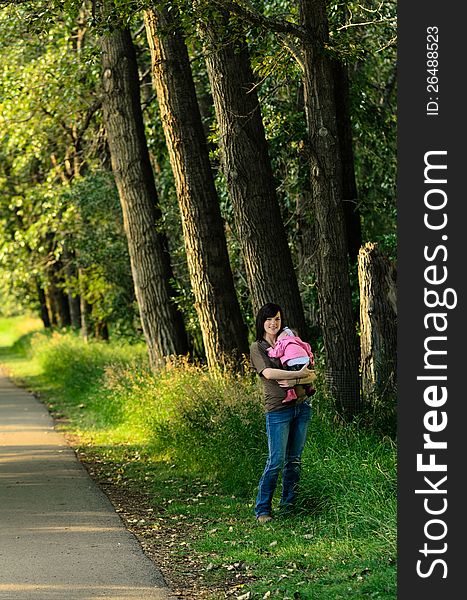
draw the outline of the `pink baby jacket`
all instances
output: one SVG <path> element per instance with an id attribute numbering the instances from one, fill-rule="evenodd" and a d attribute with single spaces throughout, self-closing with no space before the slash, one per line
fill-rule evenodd
<path id="1" fill-rule="evenodd" d="M 314 365 L 314 357 L 309 344 L 303 341 L 297 336 L 290 336 L 290 335 L 277 341 L 274 347 L 267 350 L 269 357 L 280 359 L 283 364 L 292 359 L 307 356 L 310 358 L 310 364 Z"/>

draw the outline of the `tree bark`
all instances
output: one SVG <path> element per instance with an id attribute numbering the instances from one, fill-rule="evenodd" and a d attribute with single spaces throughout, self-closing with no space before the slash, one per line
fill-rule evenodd
<path id="1" fill-rule="evenodd" d="M 68 297 L 62 286 L 63 282 L 62 271 L 63 266 L 58 260 L 49 267 L 49 286 L 50 302 L 52 317 L 52 324 L 61 328 L 70 326 L 71 322 L 69 305 L 68 301 Z"/>
<path id="2" fill-rule="evenodd" d="M 230 17 L 227 12 L 216 21 L 201 22 L 199 27 L 205 46 L 205 56 L 216 113 L 222 152 L 223 167 L 232 204 L 237 232 L 242 251 L 254 312 L 267 302 L 275 302 L 283 308 L 289 326 L 298 330 L 304 338 L 307 333 L 300 293 L 277 197 L 275 183 L 253 74 L 247 45 L 242 35 L 231 32 Z"/>
<path id="3" fill-rule="evenodd" d="M 374 243 L 368 243 L 360 249 L 358 274 L 360 290 L 361 357 L 362 383 L 362 389 L 365 399 L 370 402 L 376 399 L 383 402 L 395 397 L 395 389 L 397 362 L 397 316 L 396 293 L 396 275 L 394 267 Z"/>
<path id="4" fill-rule="evenodd" d="M 75 262 L 74 261 L 74 253 L 69 251 L 65 245 L 63 253 L 64 267 L 66 275 L 68 301 L 70 316 L 70 322 L 73 329 L 80 329 L 81 325 L 80 304 L 80 300 L 79 295 L 76 290 L 76 285 L 74 291 L 73 288 L 72 282 L 77 280 L 78 275 Z"/>
<path id="5" fill-rule="evenodd" d="M 217 367 L 247 351 L 247 331 L 242 319 L 231 271 L 217 193 L 215 187 L 186 45 L 178 26 L 174 9 L 169 12 L 166 8 L 159 11 L 150 9 L 145 12 L 145 24 L 152 57 L 154 86 L 157 94 L 165 136 L 174 177 L 181 214 L 184 240 L 190 277 L 209 367 Z"/>
<path id="6" fill-rule="evenodd" d="M 79 330 L 81 326 L 80 303 L 80 297 L 69 292 L 68 291 L 67 298 L 68 296 L 68 301 L 70 316 L 70 323 L 73 329 Z"/>
<path id="7" fill-rule="evenodd" d="M 103 114 L 111 156 L 112 167 L 116 182 L 122 207 L 125 231 L 127 238 L 135 291 L 151 366 L 155 369 L 163 356 L 187 353 L 187 340 L 182 317 L 172 300 L 173 293 L 169 283 L 173 277 L 166 241 L 157 231 L 156 225 L 161 216 L 157 204 L 157 194 L 146 141 L 140 100 L 139 79 L 135 52 L 130 33 L 127 29 L 115 29 L 110 33 L 101 37 L 102 60 Z"/>
<path id="8" fill-rule="evenodd" d="M 308 35 L 303 42 L 304 81 L 304 104 L 309 137 L 310 175 L 318 240 L 317 257 L 317 286 L 324 345 L 326 354 L 326 365 L 329 390 L 336 401 L 338 410 L 348 419 L 360 409 L 358 362 L 358 348 L 355 323 L 352 308 L 348 268 L 348 255 L 342 199 L 342 167 L 340 155 L 332 65 L 325 53 L 325 46 L 328 41 L 328 27 L 325 0 L 300 0 L 300 7 L 302 24 Z"/>
<path id="9" fill-rule="evenodd" d="M 51 328 L 51 323 L 49 313 L 47 305 L 46 295 L 44 290 L 38 281 L 36 286 L 38 297 L 40 308 L 40 315 L 45 329 L 46 328 Z"/>
<path id="10" fill-rule="evenodd" d="M 342 189 L 344 217 L 346 229 L 348 250 L 351 261 L 357 264 L 359 251 L 362 244 L 362 236 L 360 216 L 357 199 L 358 193 L 355 175 L 355 166 L 349 100 L 349 82 L 347 65 L 334 61 L 333 67 L 337 123 L 342 169 Z"/>
<path id="11" fill-rule="evenodd" d="M 90 329 L 90 323 L 92 307 L 87 301 L 85 297 L 85 292 L 83 283 L 84 279 L 84 276 L 82 268 L 78 268 L 78 272 L 80 291 L 80 314 L 81 320 L 80 324 L 82 337 L 86 343 L 89 339 Z"/>
<path id="12" fill-rule="evenodd" d="M 56 305 L 55 294 L 55 287 L 49 273 L 49 282 L 45 290 L 46 298 L 46 302 L 50 319 L 51 327 L 56 327 L 58 324 L 58 313 Z"/>
<path id="13" fill-rule="evenodd" d="M 61 289 L 57 289 L 58 310 L 59 324 L 60 327 L 68 327 L 71 325 L 71 321 L 70 308 L 68 300 L 68 295 Z"/>
<path id="14" fill-rule="evenodd" d="M 94 328 L 94 334 L 96 339 L 103 341 L 108 341 L 109 339 L 109 331 L 107 323 L 104 321 L 99 321 L 95 323 Z"/>

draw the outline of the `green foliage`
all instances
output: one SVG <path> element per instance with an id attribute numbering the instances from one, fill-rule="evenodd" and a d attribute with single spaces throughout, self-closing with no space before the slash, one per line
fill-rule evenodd
<path id="1" fill-rule="evenodd" d="M 64 334 L 46 332 L 33 335 L 30 341 L 28 355 L 35 358 L 40 368 L 42 381 L 52 392 L 53 396 L 59 395 L 62 405 L 60 410 L 81 421 L 84 426 L 92 430 L 117 426 L 122 421 L 124 411 L 121 397 L 118 401 L 104 390 L 102 384 L 107 370 L 125 364 L 128 369 L 134 359 L 144 364 L 146 357 L 146 350 L 143 344 L 135 345 L 99 342 L 92 340 L 85 344 L 77 334 L 71 333 Z"/>
<path id="2" fill-rule="evenodd" d="M 34 11 L 28 2 L 14 9 L 10 8 L 0 11 L 0 35 L 5 42 L 0 51 L 2 67 L 0 74 L 0 126 L 4 135 L 0 143 L 1 164 L 0 169 L 0 285 L 4 294 L 16 297 L 20 305 L 37 308 L 37 286 L 48 288 L 54 270 L 54 284 L 70 292 L 75 293 L 65 276 L 70 259 L 76 250 L 72 242 L 80 219 L 79 206 L 71 202 L 77 193 L 68 189 L 85 167 L 89 170 L 93 164 L 93 146 L 99 141 L 93 120 L 97 106 L 94 87 L 98 76 L 92 41 L 71 17 L 51 18 L 44 3 Z M 45 20 L 47 27 L 35 27 L 36 20 Z"/>
<path id="3" fill-rule="evenodd" d="M 364 4 L 356 2 L 331 5 L 330 12 L 331 38 L 330 49 L 338 59 L 348 65 L 350 82 L 350 108 L 352 121 L 357 183 L 364 241 L 379 241 L 383 238 L 395 234 L 396 220 L 396 151 L 397 147 L 396 108 L 396 1 L 383 2 L 372 1 Z"/>
<path id="4" fill-rule="evenodd" d="M 20 339 L 32 332 L 42 329 L 42 322 L 37 318 L 32 316 L 18 315 L 13 316 L 7 315 L 2 311 L 0 318 L 0 348 L 6 349 L 12 346 Z"/>
<path id="5" fill-rule="evenodd" d="M 23 33 L 19 27 L 10 38 L 8 45 L 2 50 L 3 68 L 0 81 L 4 89 L 1 105 L 1 123 L 6 134 L 0 145 L 4 160 L 0 169 L 0 221 L 3 231 L 0 237 L 0 285 L 7 297 L 15 297 L 23 306 L 37 308 L 37 284 L 47 290 L 53 268 L 55 285 L 74 295 L 80 294 L 92 307 L 92 318 L 96 321 L 112 320 L 118 329 L 134 330 L 135 311 L 129 262 L 117 193 L 111 175 L 97 168 L 96 154 L 99 150 L 99 135 L 93 139 L 99 119 L 90 126 L 96 115 L 95 88 L 100 68 L 96 61 L 94 40 L 82 31 L 72 16 L 49 23 L 46 31 L 28 32 L 27 25 L 34 16 L 27 12 L 27 7 L 19 9 L 27 15 Z M 5 35 L 16 21 L 7 19 L 10 15 L 0 12 L 0 34 Z"/>
<path id="6" fill-rule="evenodd" d="M 126 239 L 123 229 L 121 210 L 118 195 L 112 175 L 107 172 L 99 171 L 76 180 L 62 191 L 64 203 L 69 207 L 71 217 L 68 226 L 67 244 L 73 249 L 75 272 L 81 275 L 65 280 L 67 288 L 77 294 L 81 293 L 85 299 L 92 307 L 92 317 L 97 321 L 110 321 L 120 333 L 134 331 L 136 318 L 134 294 Z"/>
<path id="7" fill-rule="evenodd" d="M 80 438 L 80 452 L 101 469 L 101 474 L 122 490 L 141 490 L 151 501 L 151 511 L 145 513 L 146 526 L 151 528 L 151 536 L 161 529 L 161 542 L 170 538 L 177 552 L 171 554 L 171 564 L 186 570 L 187 554 L 201 562 L 204 586 L 238 584 L 235 574 L 241 573 L 245 593 L 249 590 L 253 597 L 263 597 L 268 591 L 280 597 L 326 598 L 361 597 L 395 598 L 396 452 L 394 444 L 359 425 L 337 426 L 320 405 L 326 400 L 319 396 L 304 452 L 298 514 L 281 517 L 261 528 L 254 521 L 252 503 L 267 451 L 259 389 L 256 379 L 227 376 L 215 379 L 205 369 L 182 362 L 172 362 L 156 374 L 149 373 L 143 347 L 98 342 L 85 344 L 73 334 L 45 336 L 37 333 L 29 346 L 27 365 L 32 370 L 36 361 L 42 364 L 39 389 L 55 415 L 61 417 L 61 425 Z M 11 320 L 0 322 L 0 333 L 12 327 Z M 37 389 L 39 380 L 28 377 L 28 385 Z M 14 321 L 17 335 L 21 335 L 18 320 Z"/>
<path id="8" fill-rule="evenodd" d="M 86 344 L 76 335 L 55 333 L 50 335 L 37 334 L 32 338 L 30 353 L 39 361 L 44 377 L 50 385 L 75 406 L 84 402 L 89 413 L 88 427 L 95 430 L 121 428 L 120 434 L 131 440 L 133 435 L 146 444 L 153 455 L 163 457 L 189 472 L 222 482 L 227 489 L 250 494 L 261 469 L 264 456 L 267 451 L 261 395 L 257 378 L 228 374 L 215 376 L 203 367 L 188 363 L 185 359 L 169 362 L 157 373 L 150 373 L 142 347 L 96 342 Z M 302 500 L 304 510 L 330 514 L 344 510 L 354 516 L 367 514 L 365 502 L 382 501 L 380 510 L 394 491 L 395 483 L 394 444 L 388 439 L 382 439 L 361 425 L 340 426 L 333 422 L 332 413 L 318 409 L 312 423 L 304 462 L 309 470 L 303 485 Z M 325 400 L 318 391 L 316 403 L 318 408 Z M 368 488 L 368 494 L 362 494 L 362 488 Z"/>
<path id="9" fill-rule="evenodd" d="M 109 174 L 109 160 L 99 106 L 100 66 L 97 38 L 109 27 L 126 23 L 135 30 L 147 139 L 156 178 L 162 217 L 157 227 L 167 235 L 178 297 L 197 359 L 203 357 L 202 338 L 191 291 L 172 172 L 162 130 L 159 111 L 150 80 L 150 57 L 142 23 L 142 10 L 152 5 L 180 11 L 180 22 L 187 39 L 194 79 L 208 138 L 236 288 L 245 322 L 252 326 L 251 305 L 240 248 L 224 178 L 219 172 L 218 138 L 200 40 L 197 36 L 197 18 L 218 18 L 219 8 L 208 2 L 150 2 L 146 0 L 118 0 L 107 14 L 100 13 L 100 5 L 73 0 L 8 3 L 0 9 L 0 130 L 0 294 L 11 304 L 38 309 L 37 286 L 49 287 L 52 268 L 59 268 L 57 286 L 73 294 L 80 293 L 93 308 L 93 321 L 109 321 L 114 332 L 140 333 L 116 191 Z M 364 240 L 378 241 L 393 257 L 395 253 L 395 168 L 396 146 L 395 72 L 396 58 L 395 35 L 396 2 L 327 3 L 331 37 L 326 52 L 347 65 L 350 79 L 350 104 L 353 132 L 359 208 L 362 218 Z M 279 200 L 308 321 L 319 336 L 315 276 L 300 251 L 305 228 L 313 235 L 313 215 L 300 213 L 308 183 L 308 165 L 303 150 L 307 134 L 303 110 L 302 73 L 296 57 L 300 55 L 300 42 L 234 16 L 228 39 L 245 35 L 250 48 L 251 59 L 265 127 Z M 298 4 L 280 0 L 269 2 L 254 0 L 250 6 L 264 16 L 299 23 Z"/>
<path id="10" fill-rule="evenodd" d="M 320 526 L 326 527 L 330 532 L 341 534 L 345 531 L 356 537 L 369 530 L 373 531 L 374 535 L 383 537 L 395 548 L 397 478 L 396 473 L 396 451 L 394 443 L 388 438 L 381 439 L 378 435 L 357 424 L 342 426 L 319 418 L 311 422 L 307 446 L 303 457 L 304 469 L 301 491 L 302 511 L 315 513 L 320 521 Z"/>
<path id="11" fill-rule="evenodd" d="M 123 397 L 128 421 L 146 432 L 148 443 L 154 453 L 176 463 L 188 472 L 223 482 L 227 489 L 238 492 L 249 490 L 252 481 L 258 476 L 257 456 L 264 452 L 263 415 L 259 391 L 249 378 L 225 374 L 221 377 L 215 377 L 205 369 L 183 361 L 179 363 L 169 363 L 164 371 L 159 374 L 139 373 L 127 368 L 109 371 L 103 384 L 118 396 Z"/>
<path id="12" fill-rule="evenodd" d="M 55 333 L 51 335 L 40 334 L 33 337 L 30 346 L 30 355 L 37 357 L 45 381 L 62 397 L 70 414 L 80 414 L 85 420 L 84 426 L 99 435 L 101 430 L 106 437 L 116 435 L 118 439 L 144 442 L 152 455 L 177 464 L 188 472 L 222 482 L 226 489 L 243 493 L 250 491 L 252 483 L 258 476 L 257 456 L 264 453 L 263 415 L 258 386 L 249 379 L 227 374 L 216 378 L 203 367 L 198 367 L 185 361 L 168 363 L 165 369 L 155 374 L 150 372 L 141 346 L 111 345 L 96 341 L 86 344 L 76 335 Z"/>

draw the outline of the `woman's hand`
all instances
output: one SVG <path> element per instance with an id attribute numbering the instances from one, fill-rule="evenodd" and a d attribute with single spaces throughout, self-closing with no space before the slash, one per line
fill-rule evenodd
<path id="1" fill-rule="evenodd" d="M 276 381 L 280 387 L 292 387 L 296 385 L 305 385 L 313 383 L 316 379 L 316 374 L 314 370 L 309 368 L 305 365 L 301 370 L 293 372 L 294 378 L 292 379 L 282 379 Z"/>
<path id="2" fill-rule="evenodd" d="M 301 378 L 300 379 L 309 377 L 310 376 L 315 376 L 315 374 L 314 370 L 308 368 L 308 365 L 304 365 L 304 367 L 298 371 L 296 373 L 297 378 Z"/>
<path id="3" fill-rule="evenodd" d="M 264 369 L 261 373 L 266 379 L 275 380 L 282 387 L 292 387 L 295 385 L 312 383 L 316 378 L 315 371 L 305 366 L 298 371 L 288 371 L 283 369 L 269 368 Z"/>
<path id="4" fill-rule="evenodd" d="M 301 370 L 296 372 L 297 380 L 296 385 L 308 385 L 313 383 L 316 379 L 316 374 L 314 370 L 305 365 Z"/>
<path id="5" fill-rule="evenodd" d="M 305 377 L 299 379 L 299 385 L 308 385 L 314 383 L 317 377 L 315 372 L 311 370 L 310 374 Z"/>

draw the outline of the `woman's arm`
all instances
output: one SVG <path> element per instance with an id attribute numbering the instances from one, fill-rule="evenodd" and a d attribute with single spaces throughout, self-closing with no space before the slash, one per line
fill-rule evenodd
<path id="1" fill-rule="evenodd" d="M 271 368 L 267 367 L 269 368 L 264 369 L 261 374 L 267 379 L 272 380 L 286 380 L 297 379 L 297 372 L 290 371 L 282 369 L 275 368 Z"/>
<path id="2" fill-rule="evenodd" d="M 283 369 L 273 368 L 268 367 L 263 370 L 262 374 L 266 379 L 279 380 L 287 380 L 290 384 L 290 380 L 296 380 L 297 382 L 312 375 L 314 375 L 314 371 L 310 370 L 306 365 L 301 370 L 297 371 L 291 371 Z"/>
<path id="3" fill-rule="evenodd" d="M 307 385 L 311 384 L 315 381 L 317 377 L 315 371 L 311 370 L 309 375 L 305 377 L 299 378 L 298 377 L 297 382 L 295 385 Z"/>

